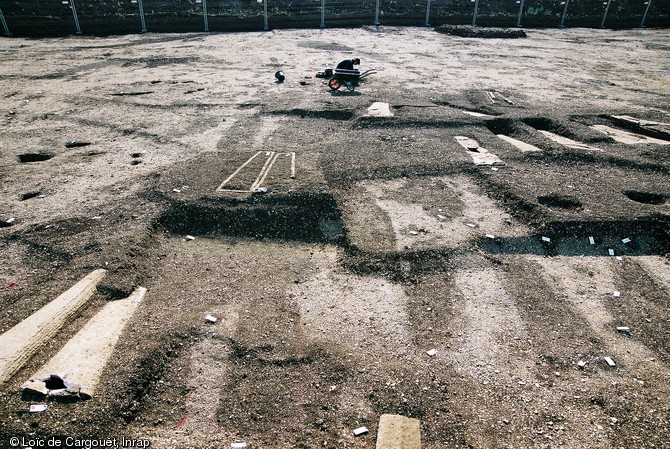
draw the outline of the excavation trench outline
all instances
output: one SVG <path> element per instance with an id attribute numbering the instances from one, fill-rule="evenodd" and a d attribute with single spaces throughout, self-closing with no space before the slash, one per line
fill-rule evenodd
<path id="1" fill-rule="evenodd" d="M 258 151 L 241 165 L 220 184 L 216 190 L 218 192 L 247 193 L 251 191 L 252 192 L 261 187 L 277 160 L 280 156 L 291 157 L 290 174 L 291 179 L 295 178 L 296 168 L 295 169 L 296 153 L 294 152 L 283 153 L 272 151 Z M 227 189 L 226 186 L 244 169 L 263 153 L 265 154 L 266 158 L 265 162 L 258 175 L 249 188 L 245 190 L 239 189 Z"/>

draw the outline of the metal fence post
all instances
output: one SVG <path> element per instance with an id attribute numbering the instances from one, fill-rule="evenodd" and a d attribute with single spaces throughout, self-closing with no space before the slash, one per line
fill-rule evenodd
<path id="1" fill-rule="evenodd" d="M 524 0 L 520 0 L 520 7 L 516 27 L 521 27 L 521 21 L 524 5 Z"/>
<path id="2" fill-rule="evenodd" d="M 268 22 L 268 18 L 267 1 L 269 0 L 263 0 L 264 18 L 264 31 L 268 31 L 269 29 Z"/>
<path id="3" fill-rule="evenodd" d="M 607 16 L 610 5 L 612 0 L 608 0 L 606 6 L 603 16 L 600 26 L 601 29 L 604 28 L 605 21 Z"/>
<path id="4" fill-rule="evenodd" d="M 209 32 L 208 21 L 207 4 L 206 1 L 208 0 L 202 0 L 203 7 L 204 25 L 204 30 L 205 32 Z"/>
<path id="5" fill-rule="evenodd" d="M 423 25 L 427 27 L 430 27 L 429 19 L 430 13 L 431 0 L 427 0 L 426 18 L 424 23 Z"/>
<path id="6" fill-rule="evenodd" d="M 373 24 L 373 25 L 377 26 L 380 25 L 379 18 L 380 4 L 380 0 L 376 0 L 375 13 L 375 18 Z"/>
<path id="7" fill-rule="evenodd" d="M 72 10 L 76 28 L 76 35 L 82 35 L 82 30 L 81 32 L 80 24 L 78 18 L 78 14 L 77 16 L 75 1 L 73 0 L 69 0 L 69 4 Z"/>
<path id="8" fill-rule="evenodd" d="M 562 14 L 561 21 L 559 25 L 559 28 L 564 28 L 564 22 L 568 8 L 569 0 L 565 0 L 565 5 L 564 10 Z"/>
<path id="9" fill-rule="evenodd" d="M 473 18 L 472 22 L 472 26 L 476 26 L 476 19 L 478 10 L 478 6 L 479 0 L 474 0 L 475 5 L 474 8 Z"/>
<path id="10" fill-rule="evenodd" d="M 641 22 L 640 27 L 644 28 L 644 23 L 651 5 L 652 1 L 653 0 L 649 0 L 646 2 L 647 6 Z"/>
<path id="11" fill-rule="evenodd" d="M 3 14 L 1 8 L 0 10 L 0 20 L 2 23 L 2 25 L 4 30 L 4 34 L 6 37 L 10 37 L 12 34 L 9 30 L 8 26 L 6 22 Z"/>
<path id="12" fill-rule="evenodd" d="M 325 0 L 321 0 L 321 21 L 320 28 L 322 29 L 326 28 L 325 25 Z"/>
<path id="13" fill-rule="evenodd" d="M 143 4 L 142 5 L 142 0 L 131 0 L 131 3 L 137 3 L 138 5 L 141 23 L 141 33 L 147 33 L 147 30 L 145 22 Z"/>
<path id="14" fill-rule="evenodd" d="M 138 0 L 141 22 L 142 29 L 141 30 L 142 33 L 146 33 L 148 31 L 146 26 L 143 5 L 142 0 Z"/>

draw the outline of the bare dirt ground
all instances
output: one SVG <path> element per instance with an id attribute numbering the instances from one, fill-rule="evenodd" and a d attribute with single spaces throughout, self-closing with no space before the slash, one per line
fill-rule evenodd
<path id="1" fill-rule="evenodd" d="M 12 437 L 26 437 L 25 447 L 68 436 L 81 443 L 104 438 L 146 439 L 154 448 L 222 448 L 241 441 L 251 448 L 374 448 L 379 415 L 390 412 L 420 419 L 423 448 L 475 447 L 670 448 L 670 51 L 668 30 L 528 30 L 525 40 L 450 37 L 425 28 L 360 28 L 229 34 L 154 34 L 103 38 L 1 39 L 0 108 L 0 248 L 0 331 L 6 331 L 98 267 L 109 270 L 92 304 L 31 360 L 0 392 L 0 447 L 14 447 Z M 17 414 L 36 400 L 21 394 L 20 385 L 62 347 L 105 302 L 129 295 L 136 286 L 147 287 L 147 294 L 121 338 L 92 400 L 48 403 L 42 413 Z M 315 73 L 353 55 L 379 71 L 353 92 L 332 92 Z M 593 125 L 637 133 L 638 143 L 622 143 Z M 374 102 L 389 102 L 393 117 L 366 117 L 367 108 Z M 494 166 L 472 163 L 485 149 L 501 160 Z M 456 137 L 472 139 L 481 147 L 466 149 Z M 533 145 L 522 150 L 497 134 Z M 571 147 L 550 138 L 553 134 L 581 144 Z M 370 433 L 355 438 L 351 429 L 366 425 Z M 275 82 L 274 71 L 284 70 L 286 82 Z M 251 186 L 267 187 L 267 193 L 249 194 Z M 637 125 L 618 116 L 644 120 Z M 207 313 L 220 320 L 206 324 Z"/>

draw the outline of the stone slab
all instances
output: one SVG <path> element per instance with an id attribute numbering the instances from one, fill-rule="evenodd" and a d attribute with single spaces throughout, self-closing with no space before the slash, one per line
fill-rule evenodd
<path id="1" fill-rule="evenodd" d="M 68 290 L 0 336 L 0 385 L 6 382 L 50 339 L 71 319 L 86 305 L 95 292 L 98 283 L 102 280 L 106 273 L 105 269 L 99 269 L 92 272 L 77 283 Z"/>
<path id="2" fill-rule="evenodd" d="M 85 399 L 92 397 L 107 363 L 122 332 L 145 295 L 146 289 L 142 287 L 138 287 L 129 298 L 111 301 L 107 304 L 92 318 L 85 325 L 60 351 L 32 376 L 23 386 L 26 387 L 50 376 L 57 375 L 68 384 L 79 386 L 78 395 Z"/>
<path id="3" fill-rule="evenodd" d="M 478 142 L 466 136 L 455 136 L 455 138 L 460 145 L 467 150 L 476 165 L 504 165 L 503 161 L 496 155 L 484 148 L 480 146 Z"/>
<path id="4" fill-rule="evenodd" d="M 653 144 L 666 145 L 670 144 L 670 141 L 655 138 L 632 132 L 610 127 L 605 125 L 593 125 L 590 127 L 610 137 L 616 141 L 627 144 Z"/>
<path id="5" fill-rule="evenodd" d="M 542 150 L 535 146 L 511 137 L 502 134 L 498 134 L 497 137 L 511 144 L 524 153 L 529 152 L 541 152 Z"/>
<path id="6" fill-rule="evenodd" d="M 420 424 L 419 420 L 399 415 L 383 414 L 380 418 L 376 445 L 376 449 L 421 449 Z"/>
<path id="7" fill-rule="evenodd" d="M 586 150 L 591 151 L 603 151 L 601 148 L 595 147 L 579 142 L 573 140 L 563 136 L 547 131 L 543 130 L 539 130 L 540 133 L 551 140 L 564 146 L 574 149 Z"/>
<path id="8" fill-rule="evenodd" d="M 393 113 L 391 112 L 389 103 L 383 102 L 374 102 L 367 110 L 367 114 L 365 114 L 369 116 L 380 117 L 392 117 Z"/>

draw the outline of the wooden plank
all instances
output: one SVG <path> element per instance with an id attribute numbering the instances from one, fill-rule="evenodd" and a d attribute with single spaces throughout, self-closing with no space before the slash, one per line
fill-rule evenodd
<path id="1" fill-rule="evenodd" d="M 421 449 L 420 426 L 419 420 L 399 415 L 383 414 L 380 418 L 377 438 L 376 449 Z"/>
<path id="2" fill-rule="evenodd" d="M 105 269 L 99 269 L 92 272 L 51 302 L 0 336 L 0 385 L 6 382 L 51 338 L 86 305 L 95 292 L 97 284 L 102 280 L 106 273 Z"/>

